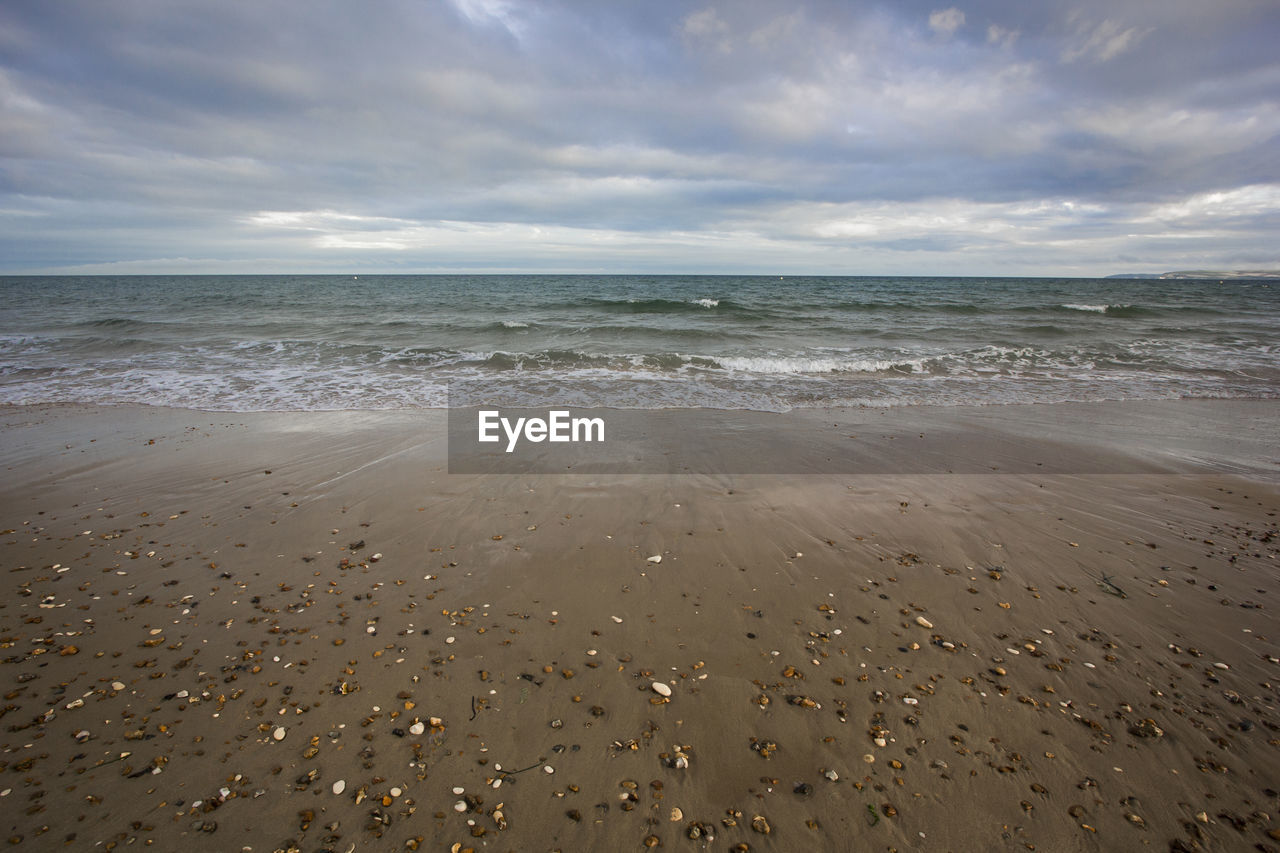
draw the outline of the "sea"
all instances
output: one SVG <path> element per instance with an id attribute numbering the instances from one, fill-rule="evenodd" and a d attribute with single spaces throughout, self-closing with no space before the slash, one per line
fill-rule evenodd
<path id="1" fill-rule="evenodd" d="M 707 408 L 770 411 L 823 407 L 972 406 L 1083 401 L 1195 398 L 1275 398 L 1280 396 L 1280 280 L 1182 280 L 1032 278 L 544 275 L 250 275 L 244 276 L 0 277 L 0 404 L 139 404 L 224 412 L 445 408 L 453 401 L 636 408 Z"/>

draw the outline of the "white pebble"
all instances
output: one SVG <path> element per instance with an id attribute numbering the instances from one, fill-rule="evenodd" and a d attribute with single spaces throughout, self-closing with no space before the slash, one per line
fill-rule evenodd
<path id="1" fill-rule="evenodd" d="M 543 767 L 545 773 L 549 775 L 554 773 L 555 771 L 553 767 L 549 765 Z"/>
<path id="2" fill-rule="evenodd" d="M 277 741 L 282 741 L 285 737 L 287 733 L 285 727 L 277 727 L 274 731 L 272 737 Z"/>
<path id="3" fill-rule="evenodd" d="M 455 786 L 457 787 L 452 788 L 452 793 L 456 795 L 461 795 L 465 793 L 465 788 L 459 786 Z"/>
<path id="4" fill-rule="evenodd" d="M 410 733 L 415 736 L 423 734 L 425 730 L 425 725 L 419 721 L 411 725 L 409 729 Z"/>
<path id="5" fill-rule="evenodd" d="M 657 564 L 662 562 L 662 555 L 655 555 L 647 558 L 647 562 Z"/>
<path id="6" fill-rule="evenodd" d="M 670 686 L 662 682 L 655 681 L 650 685 L 653 691 L 663 697 L 670 697 L 672 694 L 672 690 Z"/>
<path id="7" fill-rule="evenodd" d="M 397 798 L 401 796 L 403 792 L 401 788 L 397 787 L 392 787 L 389 792 L 391 796 Z"/>
<path id="8" fill-rule="evenodd" d="M 459 813 L 464 813 L 467 809 L 467 803 L 463 800 L 458 800 L 454 806 L 454 810 Z"/>
<path id="9" fill-rule="evenodd" d="M 933 629 L 933 624 L 922 616 L 917 616 L 915 620 L 918 625 L 924 628 L 929 629 Z"/>
<path id="10" fill-rule="evenodd" d="M 346 785 L 345 780 L 336 780 L 332 786 L 332 793 L 335 795 L 341 795 L 345 789 Z"/>
<path id="11" fill-rule="evenodd" d="M 1229 670 L 1229 665 L 1225 663 L 1221 662 L 1216 662 L 1212 665 L 1216 668 L 1222 670 Z"/>
<path id="12" fill-rule="evenodd" d="M 119 691 L 126 689 L 126 685 L 123 683 L 118 681 L 114 681 L 111 685 L 112 690 Z"/>

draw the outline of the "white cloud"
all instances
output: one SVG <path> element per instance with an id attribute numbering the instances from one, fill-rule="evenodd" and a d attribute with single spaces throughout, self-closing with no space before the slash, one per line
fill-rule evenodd
<path id="1" fill-rule="evenodd" d="M 522 19 L 517 11 L 521 8 L 521 4 L 508 0 L 451 0 L 452 4 L 473 24 L 480 25 L 499 24 L 518 39 L 523 36 L 527 28 L 527 23 Z"/>
<path id="2" fill-rule="evenodd" d="M 957 8 L 953 7 L 932 12 L 929 17 L 929 26 L 934 32 L 947 37 L 952 36 L 965 22 L 965 14 Z"/>
<path id="3" fill-rule="evenodd" d="M 992 24 L 988 26 L 987 35 L 987 43 L 997 45 L 1006 48 L 1011 48 L 1017 40 L 1020 34 L 1019 31 L 1007 29 L 997 24 Z"/>
<path id="4" fill-rule="evenodd" d="M 1126 27 L 1120 22 L 1108 18 L 1096 24 L 1077 18 L 1076 37 L 1062 52 L 1061 57 L 1063 61 L 1069 63 L 1087 58 L 1099 62 L 1109 61 L 1134 46 L 1152 30 L 1135 27 Z"/>

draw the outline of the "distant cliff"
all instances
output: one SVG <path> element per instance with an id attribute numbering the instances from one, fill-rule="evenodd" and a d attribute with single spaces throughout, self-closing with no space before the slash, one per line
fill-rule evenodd
<path id="1" fill-rule="evenodd" d="M 1280 279 L 1280 270 L 1243 270 L 1223 271 L 1201 270 L 1185 270 L 1160 273 L 1136 273 L 1112 275 L 1107 277 L 1116 279 L 1123 278 L 1172 280 L 1183 279 L 1217 279 L 1221 280 L 1236 279 Z"/>

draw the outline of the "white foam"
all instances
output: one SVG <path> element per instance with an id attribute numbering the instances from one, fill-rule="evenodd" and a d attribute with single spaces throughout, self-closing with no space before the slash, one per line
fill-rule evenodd
<path id="1" fill-rule="evenodd" d="M 833 373 L 873 373 L 887 371 L 897 366 L 909 366 L 914 370 L 919 366 L 905 362 L 901 364 L 886 360 L 797 357 L 719 357 L 714 360 L 725 369 L 762 374 L 810 374 Z"/>
<path id="2" fill-rule="evenodd" d="M 501 323 L 502 327 L 515 329 L 518 328 L 528 328 L 529 324 L 524 322 L 509 320 L 503 320 Z"/>
<path id="3" fill-rule="evenodd" d="M 692 304 L 696 304 L 708 309 L 716 307 L 719 305 L 719 300 L 710 298 L 701 298 L 699 299 L 693 300 Z"/>

